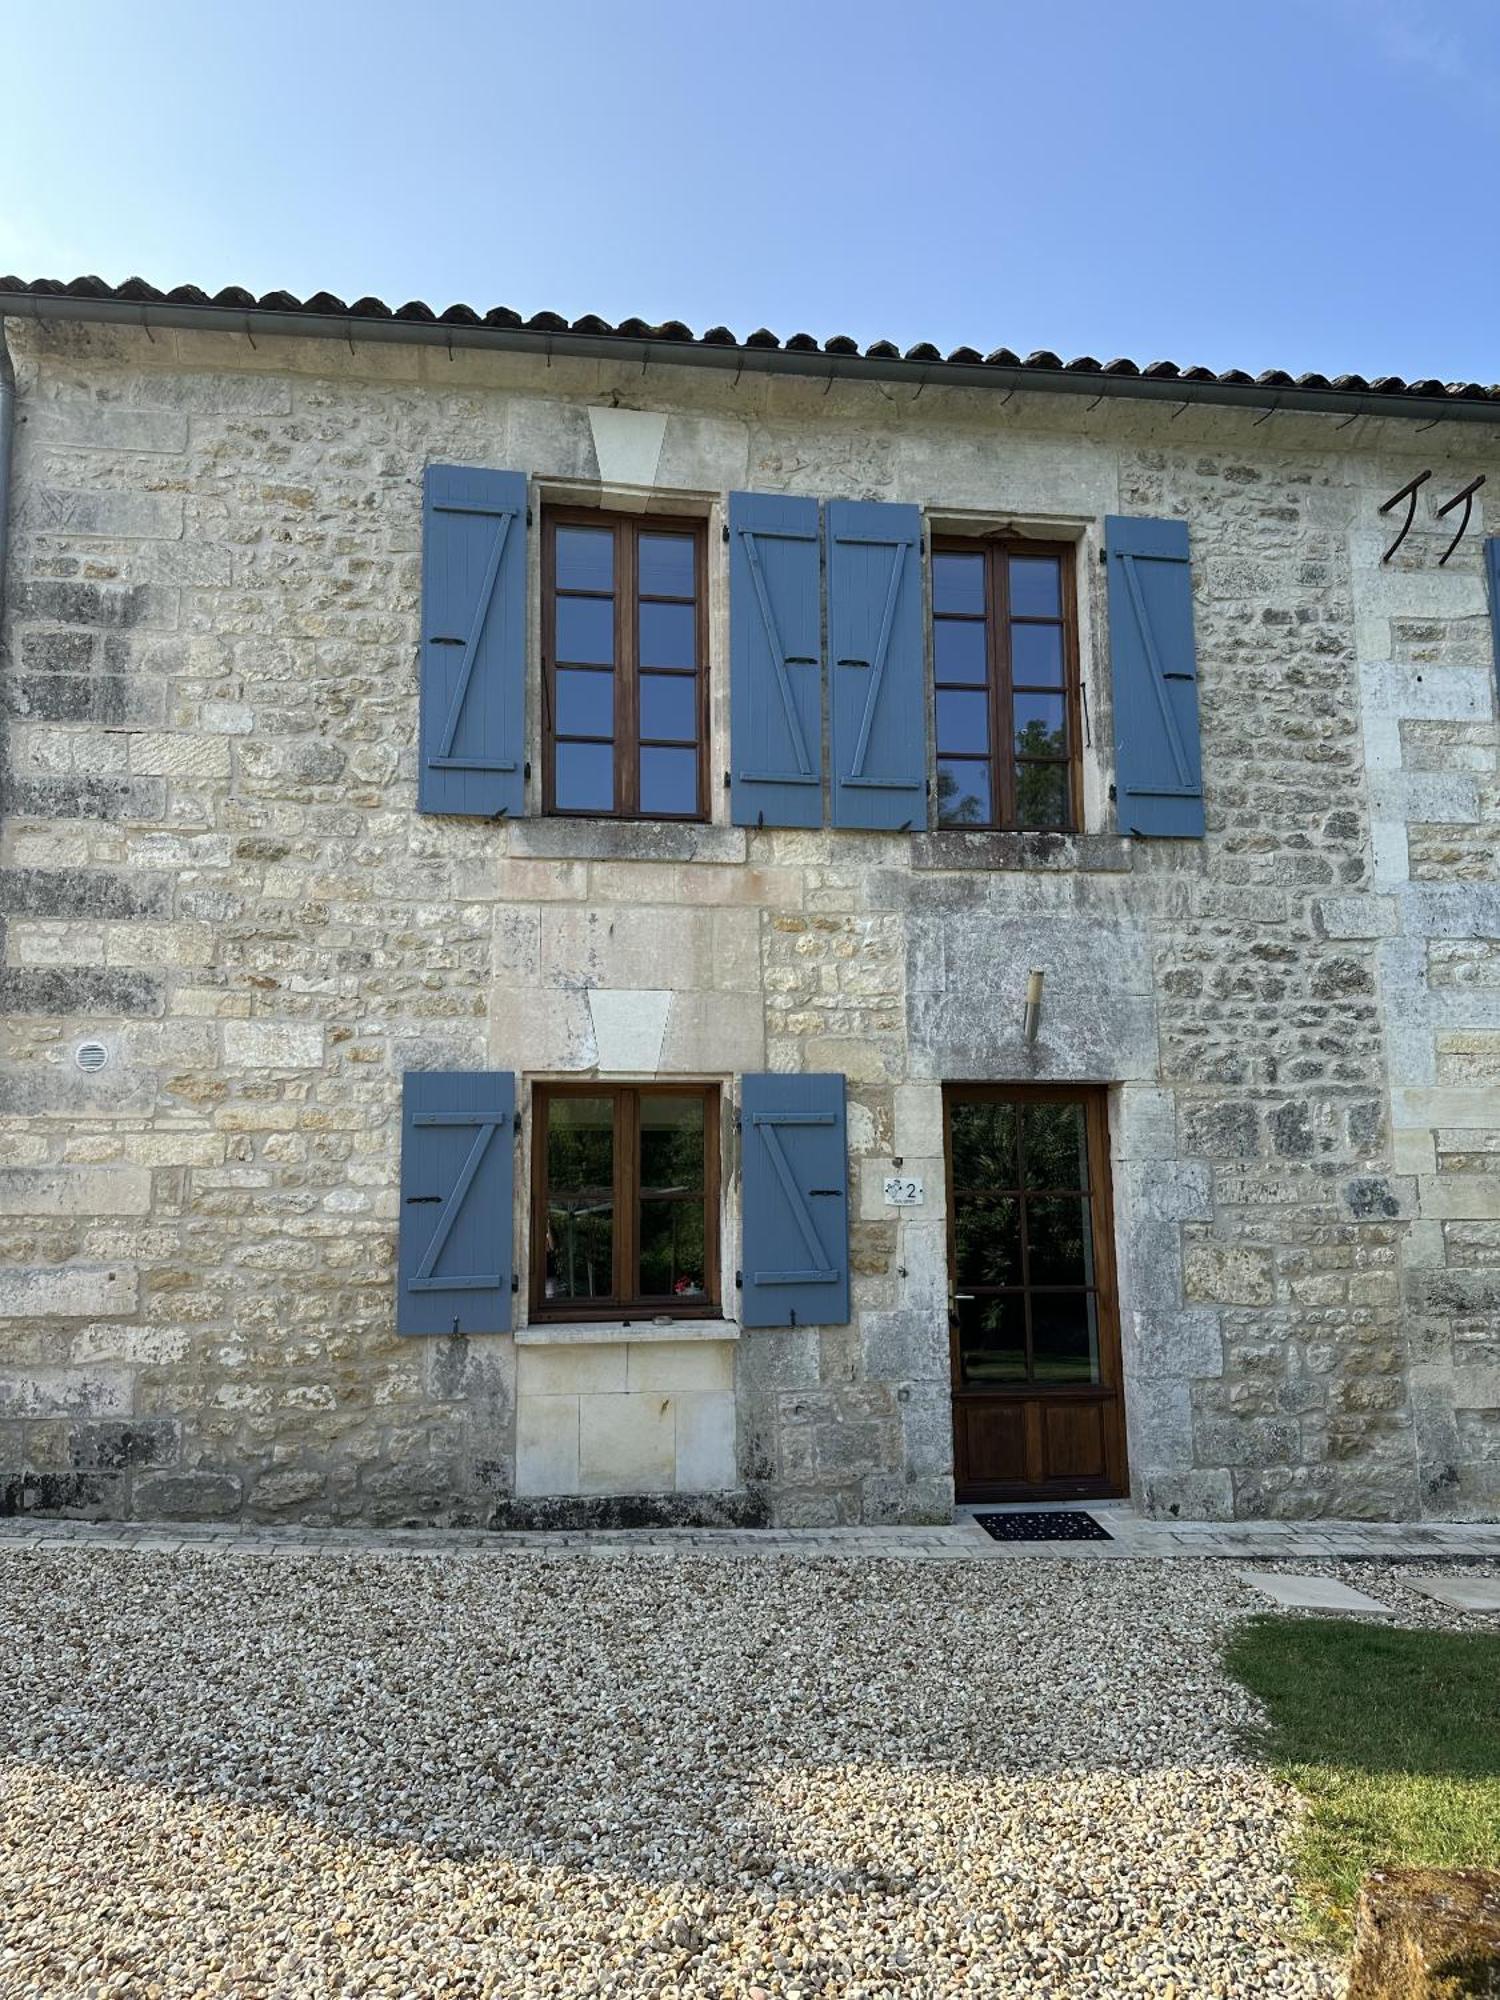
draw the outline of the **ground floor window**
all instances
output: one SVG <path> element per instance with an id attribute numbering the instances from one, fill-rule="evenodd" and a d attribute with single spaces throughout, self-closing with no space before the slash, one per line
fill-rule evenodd
<path id="1" fill-rule="evenodd" d="M 718 1232 L 719 1092 L 715 1085 L 611 1085 L 593 1083 L 537 1085 L 534 1092 L 533 1197 L 532 1319 L 604 1319 L 643 1315 L 704 1316 L 719 1311 Z"/>

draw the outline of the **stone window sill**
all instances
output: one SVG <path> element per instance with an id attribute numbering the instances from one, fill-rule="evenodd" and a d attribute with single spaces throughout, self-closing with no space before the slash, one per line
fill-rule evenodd
<path id="1" fill-rule="evenodd" d="M 1097 872 L 1127 872 L 1131 866 L 1130 842 L 1115 834 L 941 830 L 912 835 L 912 865 L 915 870 L 941 870 L 964 869 Z"/>
<path id="2" fill-rule="evenodd" d="M 687 822 L 540 817 L 507 821 L 510 856 L 538 859 L 716 863 L 733 864 L 746 862 L 749 847 L 744 827 Z"/>
<path id="3" fill-rule="evenodd" d="M 705 1319 L 685 1319 L 673 1321 L 595 1322 L 541 1322 L 517 1329 L 514 1337 L 518 1346 L 568 1345 L 603 1345 L 650 1342 L 738 1342 L 742 1329 L 737 1321 Z"/>

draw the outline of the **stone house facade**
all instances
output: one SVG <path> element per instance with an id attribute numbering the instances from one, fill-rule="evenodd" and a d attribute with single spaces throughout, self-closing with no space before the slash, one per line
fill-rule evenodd
<path id="1" fill-rule="evenodd" d="M 1500 399 L 1107 371 L 685 340 L 681 330 L 353 319 L 336 304 L 221 306 L 0 284 L 17 384 L 3 603 L 5 1071 L 0 1086 L 0 1507 L 87 1516 L 382 1523 L 734 1520 L 803 1524 L 945 1520 L 959 1497 L 1125 1493 L 1151 1515 L 1493 1518 L 1500 1506 L 1500 805 L 1486 492 L 1500 491 Z M 1141 807 L 1141 728 L 1187 759 Z M 857 784 L 882 758 L 905 787 L 901 811 Z M 1465 535 L 1442 505 L 1484 473 Z"/>

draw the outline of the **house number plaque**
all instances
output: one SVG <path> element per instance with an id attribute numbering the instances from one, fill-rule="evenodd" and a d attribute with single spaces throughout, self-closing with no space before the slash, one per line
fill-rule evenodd
<path id="1" fill-rule="evenodd" d="M 883 1184 L 885 1205 L 900 1206 L 912 1206 L 925 1204 L 924 1182 L 919 1178 L 906 1176 L 885 1177 Z"/>

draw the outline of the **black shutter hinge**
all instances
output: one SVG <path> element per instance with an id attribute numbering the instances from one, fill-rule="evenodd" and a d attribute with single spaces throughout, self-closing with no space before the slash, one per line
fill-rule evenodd
<path id="1" fill-rule="evenodd" d="M 532 508 L 528 504 L 525 514 L 525 522 L 528 527 L 534 526 L 534 517 Z"/>
<path id="2" fill-rule="evenodd" d="M 515 1295 L 519 1293 L 519 1279 L 518 1274 L 513 1273 L 511 1278 L 510 1289 L 512 1294 Z"/>
<path id="3" fill-rule="evenodd" d="M 513 1119 L 513 1129 L 518 1134 L 522 1131 L 522 1114 L 518 1109 L 514 1114 Z"/>
<path id="4" fill-rule="evenodd" d="M 1101 564 L 1107 564 L 1109 556 L 1109 552 L 1107 548 L 1101 547 L 1099 554 L 1099 560 Z"/>
<path id="5" fill-rule="evenodd" d="M 1109 784 L 1108 791 L 1109 802 L 1117 802 L 1117 786 L 1113 781 Z"/>
<path id="6" fill-rule="evenodd" d="M 727 522 L 722 525 L 721 530 L 722 539 L 723 543 L 728 544 L 730 540 L 730 531 Z"/>
<path id="7" fill-rule="evenodd" d="M 743 1290 L 743 1272 L 736 1269 L 735 1278 L 736 1289 Z"/>
<path id="8" fill-rule="evenodd" d="M 723 788 L 727 790 L 731 789 L 732 783 L 731 773 L 727 769 L 723 774 Z"/>
<path id="9" fill-rule="evenodd" d="M 529 782 L 532 775 L 532 766 L 528 759 L 523 766 L 523 780 Z"/>

